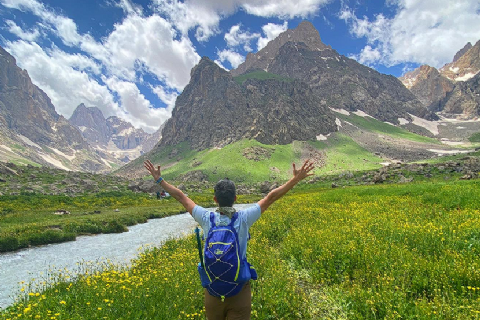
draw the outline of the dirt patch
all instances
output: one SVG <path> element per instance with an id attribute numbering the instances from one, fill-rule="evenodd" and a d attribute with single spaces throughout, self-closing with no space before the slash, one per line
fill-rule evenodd
<path id="1" fill-rule="evenodd" d="M 248 159 L 250 160 L 259 161 L 265 160 L 270 158 L 275 149 L 269 149 L 256 146 L 252 147 L 249 147 L 245 149 L 244 148 L 243 156 Z"/>
<path id="2" fill-rule="evenodd" d="M 301 155 L 301 159 L 302 163 L 307 159 L 309 159 L 313 161 L 315 165 L 316 168 L 320 168 L 326 165 L 326 156 L 324 152 L 317 149 L 307 144 L 304 144 L 306 145 L 302 148 Z"/>

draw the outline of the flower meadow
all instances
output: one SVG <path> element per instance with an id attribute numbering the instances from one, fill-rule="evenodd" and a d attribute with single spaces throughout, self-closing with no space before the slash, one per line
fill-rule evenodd
<path id="1" fill-rule="evenodd" d="M 354 187 L 339 189 L 319 189 L 313 185 L 304 185 L 275 203 L 252 227 L 248 253 L 249 260 L 257 269 L 260 278 L 252 283 L 252 319 L 480 319 L 480 181 L 452 181 L 446 182 Z M 79 275 L 72 275 L 67 271 L 57 274 L 52 282 L 35 287 L 24 285 L 23 294 L 15 304 L 0 312 L 0 319 L 205 319 L 203 305 L 203 293 L 196 269 L 198 257 L 194 235 L 184 239 L 167 242 L 159 248 L 151 248 L 141 253 L 131 266 L 125 267 L 109 264 L 87 265 Z"/>

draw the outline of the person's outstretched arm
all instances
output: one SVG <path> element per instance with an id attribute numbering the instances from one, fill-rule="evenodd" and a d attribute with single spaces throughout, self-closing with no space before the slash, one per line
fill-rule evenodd
<path id="1" fill-rule="evenodd" d="M 191 215 L 196 204 L 181 191 L 181 190 L 170 184 L 163 179 L 160 183 L 161 187 L 185 207 L 185 208 Z M 151 160 L 146 160 L 144 163 L 145 168 L 148 170 L 156 182 L 161 176 L 161 169 L 160 171 L 161 166 L 157 166 L 156 170 L 154 166 L 150 161 Z"/>
<path id="2" fill-rule="evenodd" d="M 302 167 L 298 170 L 296 170 L 295 162 L 292 164 L 293 168 L 293 177 L 288 181 L 284 184 L 269 192 L 263 199 L 258 202 L 262 213 L 267 210 L 269 206 L 284 195 L 290 190 L 299 182 L 305 178 L 309 176 L 313 175 L 313 173 L 309 173 L 314 169 L 314 163 L 309 159 L 304 162 Z"/>

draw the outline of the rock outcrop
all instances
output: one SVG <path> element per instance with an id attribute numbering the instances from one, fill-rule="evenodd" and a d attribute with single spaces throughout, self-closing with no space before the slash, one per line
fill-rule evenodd
<path id="1" fill-rule="evenodd" d="M 455 55 L 453 62 L 447 64 L 439 70 L 441 74 L 451 80 L 456 81 L 466 81 L 472 78 L 479 73 L 480 69 L 480 39 L 474 46 L 469 48 L 468 44 L 461 50 Z M 464 50 L 468 48 L 468 50 Z"/>
<path id="2" fill-rule="evenodd" d="M 440 103 L 442 107 L 441 114 L 447 117 L 465 120 L 478 119 L 480 115 L 480 74 L 479 74 L 465 82 L 458 82 L 453 89 Z"/>
<path id="3" fill-rule="evenodd" d="M 441 75 L 437 69 L 423 64 L 422 66 L 412 71 L 407 73 L 399 79 L 425 106 L 434 111 L 438 111 L 443 108 L 440 103 L 454 88 L 454 83 L 447 78 Z"/>
<path id="4" fill-rule="evenodd" d="M 288 144 L 295 140 L 313 140 L 320 134 L 327 134 L 336 130 L 335 117 L 327 107 L 312 91 L 309 86 L 299 80 L 271 78 L 262 80 L 254 77 L 241 82 L 235 81 L 231 74 L 221 68 L 208 58 L 204 57 L 197 66 L 192 69 L 190 82 L 178 98 L 171 117 L 167 122 L 162 132 L 163 136 L 159 146 L 172 145 L 186 141 L 195 149 L 201 149 L 224 146 L 232 142 L 244 139 L 254 139 L 266 144 Z"/>

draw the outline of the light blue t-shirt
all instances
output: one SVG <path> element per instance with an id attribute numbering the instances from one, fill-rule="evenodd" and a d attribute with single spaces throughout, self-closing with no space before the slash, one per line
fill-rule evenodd
<path id="1" fill-rule="evenodd" d="M 260 218 L 261 214 L 261 209 L 258 203 L 246 209 L 238 211 L 238 217 L 234 224 L 234 227 L 237 232 L 239 241 L 239 250 L 242 259 L 246 258 L 247 243 L 248 237 L 248 231 L 252 224 Z M 210 212 L 197 204 L 192 211 L 192 215 L 196 222 L 199 223 L 203 230 L 205 237 L 208 233 L 210 228 Z M 214 211 L 215 217 L 215 223 L 219 225 L 227 225 L 232 221 L 229 217 Z"/>

